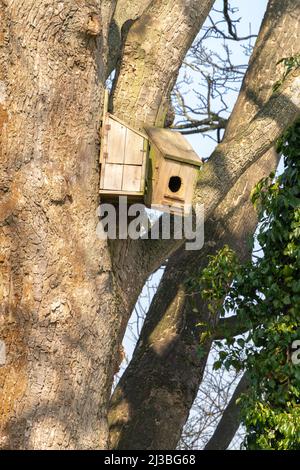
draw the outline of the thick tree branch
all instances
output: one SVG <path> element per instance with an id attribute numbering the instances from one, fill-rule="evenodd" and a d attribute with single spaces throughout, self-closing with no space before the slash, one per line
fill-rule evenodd
<path id="1" fill-rule="evenodd" d="M 246 259 L 249 254 L 247 239 L 249 235 L 253 234 L 257 221 L 255 212 L 249 200 L 250 191 L 257 181 L 276 167 L 278 158 L 271 149 L 264 157 L 247 170 L 207 222 L 205 228 L 206 245 L 197 256 L 181 249 L 171 257 L 159 288 L 150 307 L 142 333 L 131 363 L 122 378 L 113 396 L 110 415 L 111 439 L 112 447 L 128 449 L 134 444 L 136 448 L 171 448 L 176 446 L 183 425 L 188 416 L 191 405 L 196 395 L 206 362 L 206 357 L 200 359 L 197 355 L 200 331 L 196 323 L 209 321 L 207 306 L 198 296 L 194 300 L 199 311 L 196 315 L 189 306 L 190 296 L 183 303 L 184 282 L 189 276 L 197 275 L 206 264 L 208 255 L 213 254 L 226 243 L 236 250 L 242 259 Z M 297 51 L 300 32 L 299 1 L 289 0 L 283 4 L 280 0 L 271 0 L 269 4 L 239 97 L 229 122 L 227 133 L 228 141 L 240 132 L 268 99 L 272 93 L 272 82 L 281 77 L 281 70 L 275 64 L 285 55 L 293 56 Z M 146 265 L 150 255 L 154 266 L 157 253 L 149 243 L 145 257 L 139 252 Z M 210 340 L 204 345 L 206 353 L 210 347 Z M 287 33 L 294 30 L 295 38 Z"/>
<path id="2" fill-rule="evenodd" d="M 253 117 L 261 111 L 262 107 L 272 95 L 272 87 L 282 74 L 282 68 L 275 65 L 282 57 L 295 55 L 299 50 L 298 44 L 300 27 L 299 23 L 300 1 L 287 0 L 284 4 L 275 0 L 269 0 L 268 9 L 261 27 L 257 41 L 249 63 L 251 74 L 246 73 L 239 97 L 233 113 L 228 123 L 224 141 L 225 147 L 227 141 L 237 135 L 237 131 L 242 132 L 241 122 L 246 122 L 245 137 L 249 131 L 246 117 L 241 121 L 240 117 L 232 119 L 233 116 L 240 116 L 241 111 L 245 116 Z M 154 240 L 139 240 L 129 247 L 128 256 L 132 248 L 145 261 L 145 267 L 148 273 L 153 271 L 173 253 L 180 246 L 180 241 L 172 240 L 168 241 Z M 217 206 L 227 192 L 225 188 L 228 182 L 227 170 L 223 175 L 221 170 L 221 182 L 216 176 L 214 183 L 216 187 L 210 188 L 210 172 L 213 178 L 214 168 L 205 168 L 205 173 L 200 175 L 199 184 L 196 193 L 196 202 L 204 201 L 206 212 L 211 211 L 206 196 L 207 191 L 213 198 L 212 204 Z M 256 149 L 251 147 L 251 137 L 247 146 L 249 151 L 248 158 L 254 161 L 258 158 L 257 151 L 261 154 L 262 148 L 258 148 L 263 142 L 268 143 L 268 136 L 266 136 L 266 129 L 257 122 L 262 132 L 256 144 Z M 228 169 L 231 152 L 231 144 L 228 144 L 222 159 L 223 167 L 227 165 L 227 155 L 228 157 Z M 286 32 L 284 37 L 282 33 L 290 23 L 295 36 L 291 35 Z M 234 166 L 232 170 L 244 172 L 244 168 L 236 168 L 236 161 L 232 158 Z M 241 167 L 245 166 L 243 159 L 244 148 L 239 150 L 242 163 Z M 280 125 L 279 134 L 284 130 L 284 126 Z M 216 147 L 214 154 L 218 153 L 220 147 Z M 270 48 L 271 40 L 276 47 Z M 236 140 L 236 148 L 238 151 L 238 144 Z M 205 179 L 207 183 L 207 188 L 205 188 Z M 258 85 L 258 79 L 262 80 Z M 212 161 L 209 167 L 213 167 Z M 272 23 L 272 30 L 269 29 Z M 270 147 L 273 144 L 269 142 Z"/>
<path id="3" fill-rule="evenodd" d="M 223 143 L 219 144 L 200 174 L 197 188 L 194 200 L 197 203 L 205 204 L 205 213 L 207 218 L 217 206 L 237 180 L 248 168 L 271 148 L 286 129 L 291 126 L 296 119 L 300 116 L 300 68 L 299 68 L 290 74 L 278 92 L 273 94 L 266 104 L 243 131 L 232 140 L 228 140 Z"/>
<path id="4" fill-rule="evenodd" d="M 268 101 L 241 133 L 230 140 L 226 139 L 218 146 L 200 172 L 197 186 L 194 197 L 194 204 L 204 204 L 205 221 L 209 218 L 217 207 L 227 195 L 229 191 L 248 168 L 263 156 L 275 143 L 282 134 L 300 115 L 300 67 L 289 75 L 279 91 L 273 94 Z M 161 262 L 170 256 L 182 244 L 182 240 L 149 240 L 140 242 L 146 251 L 150 248 L 152 255 L 148 259 L 150 264 L 149 271 L 155 270 Z"/>
<path id="5" fill-rule="evenodd" d="M 230 444 L 236 433 L 240 425 L 241 421 L 241 415 L 240 417 L 241 409 L 239 403 L 236 402 L 241 396 L 242 394 L 246 392 L 249 385 L 247 374 L 244 374 L 236 388 L 221 418 L 213 435 L 205 447 L 205 450 L 226 450 Z"/>
<path id="6" fill-rule="evenodd" d="M 118 0 L 116 6 L 113 18 L 110 26 L 109 35 L 109 63 L 107 75 L 109 75 L 116 67 L 118 61 L 121 57 L 122 47 L 122 42 L 126 36 L 126 31 L 133 21 L 137 20 L 147 8 L 150 4 L 152 0 Z"/>
<path id="7" fill-rule="evenodd" d="M 242 178 L 220 207 L 214 218 L 207 222 L 205 228 L 205 240 L 210 240 L 196 257 L 194 253 L 178 250 L 169 262 L 160 285 L 149 310 L 132 360 L 121 379 L 113 396 L 109 418 L 111 442 L 112 448 L 130 449 L 132 445 L 137 449 L 168 449 L 175 448 L 183 426 L 198 390 L 213 337 L 203 345 L 206 355 L 200 358 L 197 353 L 199 345 L 199 338 L 202 331 L 198 323 L 210 324 L 211 320 L 205 303 L 200 296 L 187 297 L 185 282 L 187 278 L 199 275 L 199 271 L 207 265 L 208 256 L 227 244 L 238 253 L 243 261 L 250 255 L 247 245 L 248 236 L 255 230 L 257 221 L 255 212 L 249 200 L 249 194 L 254 183 L 261 176 L 268 174 L 270 167 L 275 168 L 277 159 L 271 152 L 266 160 L 253 168 L 251 173 Z"/>
<path id="8" fill-rule="evenodd" d="M 144 12 L 148 8 L 152 1 L 153 0 L 117 0 L 117 2 L 114 14 L 113 19 L 118 26 L 120 30 L 124 24 L 128 21 L 134 21 L 138 19 Z"/>
<path id="9" fill-rule="evenodd" d="M 214 2 L 213 0 L 191 0 L 187 3 L 180 0 L 153 0 L 148 8 L 143 14 L 130 28 L 124 44 L 122 59 L 118 71 L 112 94 L 112 109 L 118 116 L 137 128 L 142 128 L 146 125 L 163 124 L 169 97 L 175 83 L 179 69 L 188 50 L 206 18 Z"/>

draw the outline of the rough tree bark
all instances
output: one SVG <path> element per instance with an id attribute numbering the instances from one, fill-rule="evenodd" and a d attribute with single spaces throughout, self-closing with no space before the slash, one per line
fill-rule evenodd
<path id="1" fill-rule="evenodd" d="M 124 41 L 121 60 L 117 70 L 117 78 L 114 83 L 111 107 L 118 116 L 137 128 L 141 129 L 146 125 L 163 124 L 169 101 L 169 97 L 176 80 L 179 68 L 192 42 L 207 16 L 214 2 L 213 0 L 191 0 L 185 1 L 175 0 L 153 0 L 138 20 L 133 23 Z"/>
<path id="2" fill-rule="evenodd" d="M 185 295 L 184 281 L 206 265 L 207 257 L 226 243 L 238 251 L 242 258 L 248 256 L 247 243 L 248 235 L 253 233 L 256 223 L 256 216 L 249 200 L 249 194 L 255 182 L 276 166 L 277 157 L 273 151 L 269 151 L 259 162 L 252 166 L 238 182 L 218 209 L 206 224 L 206 244 L 198 258 L 181 250 L 176 253 L 169 262 L 161 284 L 149 310 L 141 335 L 132 360 L 113 395 L 110 413 L 110 425 L 111 447 L 122 449 L 171 449 L 176 445 L 201 381 L 206 359 L 197 357 L 200 329 L 195 326 L 200 321 L 209 321 L 207 308 L 198 296 L 194 300 L 200 314 L 192 313 L 189 299 Z M 282 71 L 276 65 L 277 61 L 285 56 L 294 55 L 297 50 L 300 33 L 299 14 L 300 1 L 270 1 L 242 88 L 228 127 L 225 140 L 230 150 L 231 139 L 236 136 L 267 101 L 272 93 L 272 85 L 279 77 Z M 210 347 L 210 340 L 204 345 L 208 354 Z"/>
<path id="3" fill-rule="evenodd" d="M 116 5 L 116 0 L 67 0 L 63 2 L 0 0 L 0 126 L 1 132 L 0 203 L 0 268 L 1 338 L 6 343 L 7 363 L 0 371 L 0 448 L 105 448 L 107 444 L 107 404 L 118 354 L 118 347 L 133 304 L 147 275 L 169 250 L 158 253 L 155 244 L 123 242 L 108 245 L 96 237 L 99 171 L 98 161 L 99 141 L 98 136 L 104 85 L 110 67 L 108 37 L 109 27 Z M 212 0 L 167 1 L 153 0 L 149 6 L 147 2 L 141 2 L 139 11 L 132 11 L 121 28 L 122 52 L 110 106 L 115 113 L 137 127 L 162 122 L 169 94 L 184 56 L 212 5 Z"/>
<path id="4" fill-rule="evenodd" d="M 109 76 L 114 69 L 116 68 L 118 61 L 121 57 L 122 42 L 124 41 L 124 37 L 128 31 L 133 21 L 137 20 L 150 4 L 152 0 L 118 0 L 110 27 L 109 32 L 109 47 L 108 66 L 107 75 Z"/>
<path id="5" fill-rule="evenodd" d="M 99 170 L 98 160 L 99 144 L 98 133 L 104 82 L 108 29 L 115 1 L 77 1 L 53 2 L 40 0 L 20 2 L 10 1 L 0 3 L 1 21 L 1 107 L 0 230 L 0 269 L 1 339 L 6 343 L 7 363 L 0 370 L 0 420 L 1 448 L 105 448 L 107 439 L 106 406 L 112 377 L 111 366 L 115 348 L 114 321 L 121 313 L 121 299 L 114 277 L 107 244 L 96 238 Z"/>
<path id="6" fill-rule="evenodd" d="M 116 0 L 69 0 L 62 2 L 0 0 L 0 7 L 0 157 L 0 289 L 1 339 L 6 343 L 7 361 L 0 371 L 0 447 L 14 449 L 75 449 L 105 448 L 107 444 L 107 406 L 121 338 L 133 304 L 147 274 L 126 277 L 126 265 L 137 266 L 141 261 L 134 256 L 120 264 L 118 245 L 110 246 L 96 237 L 99 172 L 99 131 L 104 85 L 108 72 L 108 35 L 110 22 L 116 6 Z M 209 0 L 188 1 L 189 8 L 182 7 L 182 0 L 172 2 L 152 1 L 151 10 L 132 26 L 141 25 L 140 30 L 124 36 L 124 53 L 116 88 L 115 112 L 121 115 L 127 105 L 129 119 L 135 121 L 141 108 L 148 111 L 144 117 L 147 124 L 154 124 L 147 116 L 158 115 L 160 103 L 167 99 L 164 95 L 171 88 L 188 47 L 204 20 L 213 2 Z M 123 72 L 129 55 L 128 50 L 136 39 L 143 40 L 149 32 L 148 25 L 160 14 L 156 38 L 162 38 L 160 54 L 165 54 L 164 46 L 168 45 L 168 56 L 173 57 L 170 68 L 152 90 L 150 96 L 159 95 L 154 105 L 143 92 L 137 101 Z M 145 39 L 141 52 L 151 56 L 152 72 L 157 75 L 162 62 L 154 63 Z M 166 32 L 175 22 L 180 32 L 174 31 L 166 38 Z M 122 103 L 122 94 L 130 96 Z"/>

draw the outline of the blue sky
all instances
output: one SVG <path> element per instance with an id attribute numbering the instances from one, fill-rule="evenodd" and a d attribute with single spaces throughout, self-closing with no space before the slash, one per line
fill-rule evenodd
<path id="1" fill-rule="evenodd" d="M 239 11 L 234 16 L 235 19 L 242 17 L 237 27 L 239 36 L 248 36 L 251 29 L 251 34 L 257 34 L 259 30 L 268 2 L 267 0 L 231 0 L 229 4 L 233 7 L 238 7 Z M 200 156 L 206 158 L 210 155 L 216 145 L 209 137 L 205 137 L 195 134 L 197 135 L 187 136 L 194 148 Z M 245 56 L 242 43 L 238 42 L 230 41 L 229 45 L 232 52 L 232 63 L 246 63 L 248 58 Z M 222 49 L 222 40 L 211 39 L 206 42 L 206 46 L 213 50 Z M 227 99 L 231 106 L 233 107 L 237 97 L 238 93 L 231 93 Z M 223 0 L 216 0 L 215 4 L 215 8 L 222 11 L 223 5 Z M 256 44 L 254 39 L 251 40 L 252 45 Z M 209 24 L 208 20 L 205 24 Z M 191 93 L 191 101 L 193 97 Z"/>

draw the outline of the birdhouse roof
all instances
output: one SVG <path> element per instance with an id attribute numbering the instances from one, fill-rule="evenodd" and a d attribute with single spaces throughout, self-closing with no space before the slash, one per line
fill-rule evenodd
<path id="1" fill-rule="evenodd" d="M 170 131 L 172 130 L 161 128 L 152 127 L 148 128 L 144 128 L 149 137 L 150 142 L 154 143 L 158 149 L 166 158 L 189 164 L 195 166 L 201 166 L 202 162 L 200 158 L 193 149 L 191 145 L 183 135 L 178 132 Z"/>

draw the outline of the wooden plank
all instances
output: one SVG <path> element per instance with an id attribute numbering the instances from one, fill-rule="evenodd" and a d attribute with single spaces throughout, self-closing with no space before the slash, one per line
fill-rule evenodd
<path id="1" fill-rule="evenodd" d="M 151 128 L 146 128 L 146 131 L 149 136 L 151 142 L 155 144 L 160 151 L 164 156 L 166 158 L 183 162 L 197 166 L 201 166 L 202 164 L 201 160 L 192 147 L 188 141 L 183 135 L 178 132 L 175 132 L 168 129 L 158 128 L 153 127 Z"/>
<path id="2" fill-rule="evenodd" d="M 133 165 L 142 165 L 145 157 L 144 148 L 144 138 L 138 134 L 127 128 L 126 136 L 125 153 L 125 163 Z"/>
<path id="3" fill-rule="evenodd" d="M 181 165 L 179 176 L 180 176 L 183 182 L 184 192 L 184 196 L 185 204 L 191 204 L 192 202 L 196 179 L 200 168 L 183 165 Z"/>
<path id="4" fill-rule="evenodd" d="M 109 90 L 105 88 L 104 98 L 103 111 L 102 124 L 100 130 L 100 163 L 104 162 L 103 161 L 103 156 L 104 154 L 107 150 L 107 135 L 106 124 L 108 124 L 109 116 L 107 110 L 108 110 L 109 96 Z"/>
<path id="5" fill-rule="evenodd" d="M 136 129 L 135 129 L 123 121 L 117 118 L 116 116 L 109 113 L 107 113 L 108 117 L 112 119 L 120 124 L 125 126 L 126 128 L 131 130 L 145 139 L 149 140 L 147 134 Z"/>
<path id="6" fill-rule="evenodd" d="M 141 166 L 131 165 L 124 165 L 123 175 L 122 190 L 122 191 L 131 192 L 140 192 L 142 186 L 141 182 L 142 172 L 142 168 Z"/>
<path id="7" fill-rule="evenodd" d="M 103 173 L 103 180 L 101 181 L 101 185 L 100 189 L 103 190 L 121 190 L 122 186 L 123 169 L 123 165 L 106 163 L 102 169 Z"/>
<path id="8" fill-rule="evenodd" d="M 197 169 L 203 165 L 202 159 L 201 161 L 200 158 L 197 157 L 197 161 L 194 159 L 189 159 L 179 156 L 165 155 L 165 159 L 176 161 L 190 167 L 192 166 L 196 169 Z"/>
<path id="9" fill-rule="evenodd" d="M 134 198 L 135 196 L 139 197 L 139 200 L 142 200 L 144 195 L 144 193 L 143 192 L 139 192 L 133 191 L 134 192 L 115 190 L 104 190 L 102 189 L 98 192 L 103 195 L 116 196 L 116 197 L 120 195 L 125 196 L 129 196 Z"/>
<path id="10" fill-rule="evenodd" d="M 144 139 L 143 141 L 144 155 L 142 167 L 141 172 L 141 190 L 144 194 L 145 193 L 147 180 L 148 180 L 149 164 L 149 143 L 148 139 Z"/>
<path id="11" fill-rule="evenodd" d="M 124 163 L 125 154 L 126 134 L 126 127 L 123 125 L 110 118 L 109 118 L 105 125 L 110 127 L 106 128 L 107 132 L 107 154 L 103 156 L 105 163 L 117 163 L 121 164 Z"/>
<path id="12" fill-rule="evenodd" d="M 169 189 L 169 181 L 172 176 L 178 176 L 180 172 L 180 163 L 174 162 L 164 160 L 161 165 L 160 170 L 157 175 L 157 178 L 153 183 L 152 204 L 163 204 L 165 196 L 175 196 L 175 193 L 172 193 Z M 177 192 L 176 197 L 180 196 Z M 182 191 L 179 191 L 181 197 Z"/>

